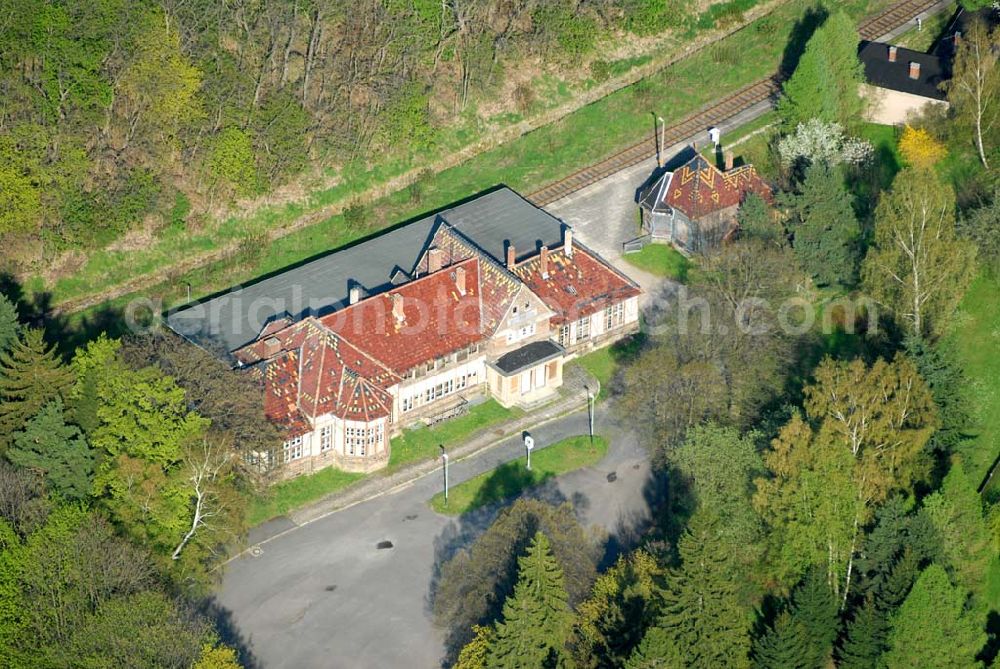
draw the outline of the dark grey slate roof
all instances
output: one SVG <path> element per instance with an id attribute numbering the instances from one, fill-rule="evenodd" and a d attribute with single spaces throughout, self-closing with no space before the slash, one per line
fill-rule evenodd
<path id="1" fill-rule="evenodd" d="M 508 188 L 503 187 L 350 247 L 327 254 L 241 287 L 236 287 L 224 293 L 168 315 L 167 323 L 170 328 L 202 347 L 222 357 L 254 340 L 268 323 L 286 316 L 295 322 L 308 315 L 329 313 L 347 304 L 351 285 L 358 284 L 370 295 L 390 290 L 401 277 L 399 270 L 410 274 L 430 240 L 436 225 L 444 221 L 455 227 L 487 253 L 502 263 L 508 241 L 514 244 L 519 257 L 532 255 L 540 245 L 557 246 L 562 240 L 563 223 Z"/>
<path id="2" fill-rule="evenodd" d="M 564 352 L 563 348 L 551 340 L 544 340 L 530 343 L 503 355 L 492 365 L 506 375 L 511 375 L 538 364 L 561 356 Z"/>
<path id="3" fill-rule="evenodd" d="M 897 62 L 890 62 L 888 58 L 889 45 L 884 43 L 862 41 L 859 50 L 859 57 L 864 66 L 865 76 L 869 83 L 878 87 L 912 94 L 937 100 L 944 100 L 946 96 L 939 86 L 948 78 L 947 62 L 935 55 L 915 51 L 897 46 Z M 909 77 L 909 66 L 911 62 L 919 62 L 921 67 L 919 76 L 916 80 Z"/>

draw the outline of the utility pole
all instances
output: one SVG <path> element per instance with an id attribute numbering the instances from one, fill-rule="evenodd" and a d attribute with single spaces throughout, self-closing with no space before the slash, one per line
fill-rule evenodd
<path id="1" fill-rule="evenodd" d="M 530 434 L 524 436 L 524 443 L 526 450 L 526 466 L 527 470 L 531 471 L 531 453 L 534 447 L 534 442 L 533 438 Z"/>
<path id="2" fill-rule="evenodd" d="M 449 489 L 449 473 L 448 469 L 449 465 L 449 457 L 443 445 L 439 445 L 440 450 L 443 463 L 444 479 L 444 494 L 445 506 L 447 507 L 448 503 Z"/>

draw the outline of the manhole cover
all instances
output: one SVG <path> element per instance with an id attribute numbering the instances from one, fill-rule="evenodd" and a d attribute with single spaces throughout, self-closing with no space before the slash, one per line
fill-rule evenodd
<path id="1" fill-rule="evenodd" d="M 407 515 L 404 517 L 404 521 L 410 521 L 414 520 L 418 518 L 418 514 L 409 514 L 411 515 Z"/>
<path id="2" fill-rule="evenodd" d="M 389 549 L 393 548 L 393 543 L 388 540 L 384 540 L 377 543 L 376 547 L 378 550 Z"/>
<path id="3" fill-rule="evenodd" d="M 262 548 L 259 544 L 253 546 L 249 548 L 249 552 L 250 556 L 255 558 L 259 557 L 264 553 Z"/>
<path id="4" fill-rule="evenodd" d="M 325 586 L 325 591 L 328 592 L 333 592 L 337 589 L 337 585 L 333 584 Z"/>
<path id="5" fill-rule="evenodd" d="M 609 483 L 614 482 L 617 480 L 617 474 L 616 472 L 612 472 L 607 475 L 607 480 Z"/>

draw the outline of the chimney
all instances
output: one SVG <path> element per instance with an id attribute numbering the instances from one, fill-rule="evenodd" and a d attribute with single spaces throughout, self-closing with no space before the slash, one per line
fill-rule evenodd
<path id="1" fill-rule="evenodd" d="M 897 61 L 897 46 L 889 45 L 888 48 L 888 61 L 893 63 Z"/>
<path id="2" fill-rule="evenodd" d="M 919 62 L 909 62 L 909 78 L 914 80 L 919 79 L 920 75 L 920 71 L 921 67 Z"/>
<path id="3" fill-rule="evenodd" d="M 564 254 L 569 258 L 571 258 L 573 254 L 573 237 L 572 229 L 567 226 L 564 230 Z"/>
<path id="4" fill-rule="evenodd" d="M 271 355 L 277 352 L 280 347 L 280 341 L 277 337 L 271 336 L 264 340 L 265 348 L 267 354 Z"/>
<path id="5" fill-rule="evenodd" d="M 457 289 L 460 295 L 466 295 L 466 268 L 460 266 L 455 269 L 453 274 Z"/>
<path id="6" fill-rule="evenodd" d="M 726 151 L 724 155 L 724 167 L 726 172 L 731 171 L 734 166 L 734 155 L 732 151 Z"/>
<path id="7" fill-rule="evenodd" d="M 444 254 L 443 250 L 436 247 L 432 247 L 428 251 L 427 255 L 428 273 L 433 273 L 439 271 L 442 267 Z"/>
<path id="8" fill-rule="evenodd" d="M 506 258 L 506 265 L 507 269 L 513 269 L 516 263 L 516 253 L 514 244 L 512 242 L 508 242 Z"/>
<path id="9" fill-rule="evenodd" d="M 361 288 L 357 285 L 352 285 L 349 290 L 349 304 L 353 305 L 360 301 L 361 292 Z"/>
<path id="10" fill-rule="evenodd" d="M 401 325 L 405 320 L 405 315 L 403 307 L 403 296 L 398 293 L 393 293 L 391 296 L 393 313 L 396 323 Z"/>
<path id="11" fill-rule="evenodd" d="M 548 259 L 549 250 L 547 246 L 542 246 L 540 249 L 539 264 L 540 272 L 542 279 L 547 279 L 549 275 L 548 272 Z"/>
<path id="12" fill-rule="evenodd" d="M 691 146 L 693 150 L 697 155 L 698 152 L 698 142 L 696 141 L 692 141 Z"/>

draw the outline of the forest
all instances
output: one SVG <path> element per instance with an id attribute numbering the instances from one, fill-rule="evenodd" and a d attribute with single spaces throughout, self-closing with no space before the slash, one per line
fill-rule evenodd
<path id="1" fill-rule="evenodd" d="M 0 230 L 7 242 L 1 254 L 9 271 L 40 270 L 63 253 L 103 247 L 138 229 L 154 235 L 171 226 L 198 228 L 199 222 L 235 200 L 263 195 L 303 174 L 355 165 L 366 170 L 388 155 L 427 151 L 454 125 L 468 134 L 477 127 L 475 104 L 497 104 L 525 114 L 533 106 L 534 91 L 525 85 L 504 91 L 505 73 L 534 58 L 556 72 L 571 68 L 575 60 L 612 35 L 649 36 L 670 27 L 696 30 L 699 15 L 690 7 L 645 0 L 448 0 L 366 0 L 348 5 L 307 0 L 244 0 L 223 3 L 198 0 L 172 0 L 154 4 L 112 0 L 92 2 L 4 0 L 0 30 L 0 181 L 3 200 Z M 714 9 L 710 19 L 753 6 L 757 0 L 734 0 Z"/>
<path id="2" fill-rule="evenodd" d="M 778 105 L 776 129 L 756 154 L 780 186 L 772 204 L 752 195 L 741 206 L 739 240 L 696 258 L 685 288 L 712 316 L 691 329 L 673 309 L 640 342 L 619 348 L 615 411 L 639 429 L 666 487 L 647 533 L 608 568 L 601 566 L 608 537 L 580 525 L 569 501 L 560 506 L 529 498 L 504 509 L 485 533 L 445 562 L 432 591 L 436 620 L 450 632 L 449 651 L 454 667 L 653 667 L 997 667 L 997 612 L 1000 608 L 1000 497 L 987 478 L 997 454 L 979 451 L 996 440 L 980 431 L 994 391 L 974 384 L 957 351 L 962 300 L 975 279 L 996 287 L 1000 210 L 993 164 L 999 151 L 995 112 L 978 108 L 976 91 L 996 99 L 1000 76 L 994 67 L 1000 33 L 976 22 L 963 37 L 949 90 L 951 109 L 925 112 L 885 143 L 873 142 L 863 119 L 856 31 L 847 16 L 834 12 L 815 31 Z"/>
<path id="3" fill-rule="evenodd" d="M 778 102 L 776 125 L 753 159 L 777 188 L 773 203 L 752 196 L 741 205 L 739 238 L 695 259 L 684 289 L 714 314 L 705 328 L 682 328 L 671 312 L 618 352 L 611 408 L 637 428 L 665 491 L 645 532 L 607 563 L 608 537 L 580 524 L 572 506 L 521 498 L 440 567 L 429 601 L 455 667 L 998 667 L 1000 598 L 1000 491 L 989 479 L 995 460 L 997 382 L 962 357 L 974 347 L 989 360 L 997 350 L 995 330 L 982 341 L 962 341 L 976 290 L 994 315 L 1000 277 L 1000 67 L 1000 31 L 975 22 L 959 46 L 947 111 L 928 112 L 897 132 L 864 123 L 855 23 L 846 14 L 825 10 Z M 606 29 L 650 34 L 681 18 L 653 2 L 612 3 L 362 2 L 352 11 L 306 0 L 269 3 L 170 1 L 153 6 L 110 0 L 85 4 L 9 0 L 0 31 L 4 102 L 0 117 L 3 252 L 18 260 L 107 241 L 164 205 L 184 220 L 192 206 L 268 189 L 316 162 L 349 160 L 406 141 L 425 141 L 478 92 L 491 89 L 515 59 L 536 51 L 568 57 Z M 258 471 L 250 454 L 274 449 L 280 438 L 263 416 L 260 390 L 251 380 L 164 332 L 94 337 L 74 348 L 50 321 L 24 318 L 30 307 L 13 295 L 0 298 L 0 655 L 10 667 L 164 667 L 220 669 L 250 666 L 249 657 L 210 598 L 224 562 L 245 540 L 248 506 L 265 492 L 274 472 Z"/>

